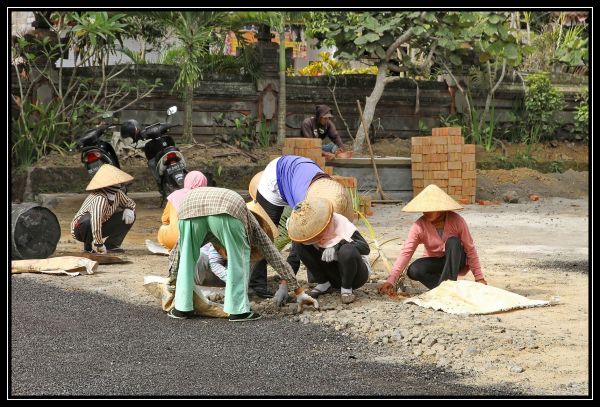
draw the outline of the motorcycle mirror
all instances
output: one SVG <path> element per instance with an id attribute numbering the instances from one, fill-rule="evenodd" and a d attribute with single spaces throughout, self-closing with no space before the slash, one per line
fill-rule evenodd
<path id="1" fill-rule="evenodd" d="M 175 106 L 171 106 L 167 111 L 167 115 L 170 116 L 176 113 L 177 111 L 177 107 Z"/>

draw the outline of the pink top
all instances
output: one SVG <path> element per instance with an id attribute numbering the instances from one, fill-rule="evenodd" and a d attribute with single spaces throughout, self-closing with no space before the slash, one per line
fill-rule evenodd
<path id="1" fill-rule="evenodd" d="M 407 238 L 396 260 L 387 281 L 393 285 L 407 266 L 419 244 L 424 244 L 425 248 L 423 257 L 444 257 L 445 243 L 451 237 L 458 237 L 461 241 L 467 257 L 465 266 L 457 273 L 462 276 L 466 274 L 470 268 L 476 279 L 484 278 L 472 237 L 465 221 L 461 216 L 452 211 L 448 211 L 445 222 L 443 234 L 441 238 L 432 223 L 428 221 L 422 216 L 412 225 Z"/>
<path id="2" fill-rule="evenodd" d="M 344 239 L 349 242 L 352 241 L 352 236 L 357 230 L 356 226 L 344 216 L 334 212 L 332 215 L 332 220 L 330 224 L 323 233 L 317 245 L 323 248 L 327 248 L 332 247 Z"/>
<path id="3" fill-rule="evenodd" d="M 184 183 L 184 187 L 171 193 L 167 198 L 168 201 L 170 201 L 176 210 L 179 210 L 180 206 L 188 192 L 189 192 L 193 189 L 200 187 L 206 187 L 208 182 L 207 178 L 202 172 L 198 171 L 191 171 L 185 176 Z"/>

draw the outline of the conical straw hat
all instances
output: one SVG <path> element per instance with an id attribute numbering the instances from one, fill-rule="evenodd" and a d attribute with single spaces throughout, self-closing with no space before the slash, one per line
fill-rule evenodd
<path id="1" fill-rule="evenodd" d="M 261 227 L 269 237 L 272 241 L 279 236 L 279 232 L 277 227 L 270 218 L 264 209 L 259 203 L 255 201 L 251 201 L 246 204 L 248 209 L 254 214 Z"/>
<path id="2" fill-rule="evenodd" d="M 354 211 L 351 198 L 346 188 L 340 183 L 332 179 L 326 178 L 322 178 L 315 181 L 310 185 L 305 198 L 307 200 L 318 197 L 324 198 L 330 201 L 333 205 L 333 211 L 344 216 L 353 223 L 354 217 Z"/>
<path id="3" fill-rule="evenodd" d="M 111 186 L 118 184 L 126 183 L 131 181 L 135 178 L 123 171 L 109 164 L 103 164 L 94 176 L 86 188 L 86 192 L 87 191 L 95 190 Z"/>
<path id="4" fill-rule="evenodd" d="M 288 235 L 292 241 L 301 243 L 310 241 L 322 233 L 327 228 L 331 221 L 333 216 L 333 206 L 330 200 L 318 197 L 307 199 L 297 204 L 290 215 L 288 222 Z"/>
<path id="5" fill-rule="evenodd" d="M 463 207 L 452 198 L 444 191 L 435 184 L 430 184 L 407 204 L 402 209 L 402 211 L 409 212 L 432 212 L 458 210 L 463 209 Z"/>
<path id="6" fill-rule="evenodd" d="M 249 184 L 249 186 L 248 190 L 251 197 L 254 202 L 256 200 L 257 192 L 258 185 L 260 181 L 260 179 L 264 171 L 260 171 L 260 172 L 254 175 Z"/>

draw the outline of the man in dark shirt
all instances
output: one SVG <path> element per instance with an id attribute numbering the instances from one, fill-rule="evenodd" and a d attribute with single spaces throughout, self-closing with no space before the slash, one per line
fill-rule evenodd
<path id="1" fill-rule="evenodd" d="M 331 113 L 332 109 L 326 105 L 316 105 L 316 113 L 314 117 L 311 117 L 304 120 L 301 127 L 301 133 L 302 137 L 311 138 L 317 137 L 323 139 L 328 138 L 334 143 L 323 144 L 322 149 L 323 151 L 331 153 L 339 152 L 343 151 L 343 143 L 334 125 L 329 119 L 333 117 Z"/>

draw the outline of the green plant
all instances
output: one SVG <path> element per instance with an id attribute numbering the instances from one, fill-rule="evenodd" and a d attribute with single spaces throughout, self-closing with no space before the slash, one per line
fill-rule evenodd
<path id="1" fill-rule="evenodd" d="M 124 30 L 122 21 L 124 14 L 100 12 L 86 13 L 55 12 L 51 14 L 51 20 L 38 13 L 38 18 L 43 18 L 50 28 L 49 34 L 32 32 L 17 38 L 12 44 L 12 62 L 16 75 L 16 85 L 11 96 L 18 113 L 13 116 L 10 134 L 12 147 L 13 166 L 28 166 L 51 151 L 65 152 L 65 146 L 72 146 L 74 134 L 96 123 L 102 112 L 110 110 L 116 112 L 123 110 L 149 94 L 160 84 L 158 80 L 153 84 L 142 81 L 123 80 L 120 75 L 128 69 L 128 65 L 108 65 L 108 55 L 115 50 Z M 73 68 L 68 71 L 63 68 L 65 56 L 73 49 L 77 50 Z M 49 90 L 50 97 L 43 99 L 37 96 L 42 85 Z M 82 74 L 82 67 L 86 67 L 87 74 Z"/>
<path id="2" fill-rule="evenodd" d="M 305 67 L 298 71 L 298 76 L 310 76 L 333 75 L 362 74 L 369 74 L 376 75 L 379 69 L 375 66 L 371 66 L 359 68 L 351 68 L 348 62 L 333 59 L 330 53 L 326 52 L 320 52 L 319 54 L 320 60 L 311 62 Z"/>
<path id="3" fill-rule="evenodd" d="M 259 146 L 263 148 L 269 147 L 270 146 L 271 136 L 271 131 L 268 125 L 267 124 L 266 120 L 261 120 L 259 124 L 259 129 L 257 133 L 257 141 Z"/>
<path id="4" fill-rule="evenodd" d="M 287 244 L 291 242 L 287 230 L 286 224 L 287 220 L 291 214 L 292 210 L 290 206 L 286 206 L 281 216 L 278 226 L 279 236 L 276 238 L 274 244 L 280 252 Z"/>
<path id="5" fill-rule="evenodd" d="M 589 130 L 589 113 L 588 92 L 584 92 L 576 98 L 581 102 L 576 108 L 574 118 L 575 122 L 575 126 L 573 130 L 575 133 L 581 135 L 584 139 L 588 140 Z"/>
<path id="6" fill-rule="evenodd" d="M 522 68 L 525 72 L 548 71 L 572 72 L 581 74 L 585 74 L 588 70 L 589 56 L 588 57 L 589 48 L 587 35 L 587 25 L 575 25 L 565 29 L 565 13 L 561 13 L 558 17 L 548 22 L 530 35 L 529 46 L 530 51 L 524 59 Z"/>
<path id="7" fill-rule="evenodd" d="M 558 173 L 560 173 L 564 172 L 563 166 L 561 162 L 559 161 L 552 161 L 550 164 L 550 168 L 551 172 Z"/>
<path id="8" fill-rule="evenodd" d="M 539 143 L 544 136 L 551 137 L 560 124 L 555 118 L 555 114 L 563 109 L 564 105 L 564 101 L 563 97 L 553 85 L 550 80 L 548 72 L 539 72 L 534 74 L 529 75 L 526 79 L 527 90 L 525 96 L 525 107 L 527 128 L 530 130 L 524 134 L 523 142 L 530 144 Z"/>
<path id="9" fill-rule="evenodd" d="M 426 135 L 430 134 L 430 130 L 429 127 L 423 119 L 419 119 L 418 126 L 419 135 Z"/>

